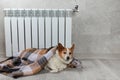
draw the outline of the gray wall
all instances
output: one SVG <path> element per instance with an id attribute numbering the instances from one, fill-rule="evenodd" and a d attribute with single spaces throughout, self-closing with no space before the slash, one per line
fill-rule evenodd
<path id="1" fill-rule="evenodd" d="M 73 29 L 72 38 L 74 44 L 75 42 L 76 46 L 75 50 L 76 54 L 115 54 L 119 54 L 120 52 L 120 0 L 77 0 L 79 5 L 79 10 L 80 12 L 74 15 L 73 18 Z M 67 8 L 73 8 L 75 2 L 73 1 L 75 0 L 0 0 L 0 39 L 0 54 L 4 55 L 5 53 L 5 48 L 4 29 L 4 24 L 3 17 L 4 15 L 2 9 L 5 8 Z"/>

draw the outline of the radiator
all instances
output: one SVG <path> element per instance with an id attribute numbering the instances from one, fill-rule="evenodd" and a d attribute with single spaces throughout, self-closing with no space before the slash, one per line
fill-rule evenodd
<path id="1" fill-rule="evenodd" d="M 14 8 L 10 9 L 6 8 L 5 10 L 4 8 L 5 15 L 4 20 L 5 32 L 5 36 L 6 52 L 6 56 L 17 56 L 17 53 L 22 50 L 28 48 L 46 48 L 57 45 L 58 43 L 59 42 L 63 44 L 64 46 L 69 47 L 71 46 L 71 36 L 72 20 L 71 16 L 72 14 L 72 10 L 70 9 L 12 9 Z"/>

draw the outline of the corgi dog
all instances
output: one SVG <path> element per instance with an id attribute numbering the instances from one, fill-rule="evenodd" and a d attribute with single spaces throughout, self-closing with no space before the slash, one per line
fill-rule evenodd
<path id="1" fill-rule="evenodd" d="M 58 45 L 53 47 L 41 49 L 34 48 L 30 48 L 23 50 L 19 52 L 19 56 L 17 57 L 13 57 L 13 56 L 8 58 L 5 60 L 0 62 L 0 73 L 4 73 L 4 74 L 14 78 L 17 78 L 21 76 L 26 76 L 33 75 L 39 72 L 44 68 L 50 70 L 50 72 L 57 72 L 62 70 L 66 68 L 77 68 L 81 66 L 81 64 L 79 60 L 73 57 L 74 45 L 74 43 L 71 48 L 67 48 L 63 47 L 64 46 L 60 43 L 58 43 Z"/>
<path id="2" fill-rule="evenodd" d="M 76 45 L 73 44 L 71 48 L 66 48 L 60 43 L 58 43 L 58 45 L 55 55 L 53 55 L 52 59 L 51 57 L 47 64 L 45 68 L 45 69 L 50 71 L 51 72 L 58 72 L 65 69 L 66 67 L 67 69 L 67 65 L 73 60 L 73 56 L 74 46 Z"/>

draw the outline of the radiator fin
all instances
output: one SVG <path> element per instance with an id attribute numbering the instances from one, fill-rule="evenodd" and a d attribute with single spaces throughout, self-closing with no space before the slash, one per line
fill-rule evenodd
<path id="1" fill-rule="evenodd" d="M 6 51 L 6 56 L 17 56 L 17 52 L 27 48 L 46 48 L 57 45 L 58 43 L 59 42 L 63 44 L 64 46 L 69 47 L 71 46 L 72 39 L 71 34 L 72 36 L 72 10 L 70 9 L 35 9 L 12 9 L 6 8 L 5 10 L 4 8 L 5 15 L 4 19 L 5 29 L 5 33 Z"/>

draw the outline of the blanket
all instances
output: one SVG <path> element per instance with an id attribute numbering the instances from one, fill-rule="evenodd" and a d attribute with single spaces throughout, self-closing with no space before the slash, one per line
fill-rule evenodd
<path id="1" fill-rule="evenodd" d="M 50 58 L 54 55 L 57 48 L 57 46 L 53 47 L 52 47 L 45 49 L 47 48 L 42 49 L 32 48 L 26 49 L 22 51 L 19 52 L 19 56 L 15 57 L 14 56 L 10 57 L 5 60 L 0 62 L 0 73 L 2 73 L 6 75 L 14 78 L 18 78 L 18 77 L 31 75 L 35 74 L 39 72 L 43 69 L 44 69 L 45 66 Z M 81 62 L 78 59 L 74 58 L 73 59 L 68 65 L 69 68 L 78 68 L 76 67 L 81 66 Z"/>

